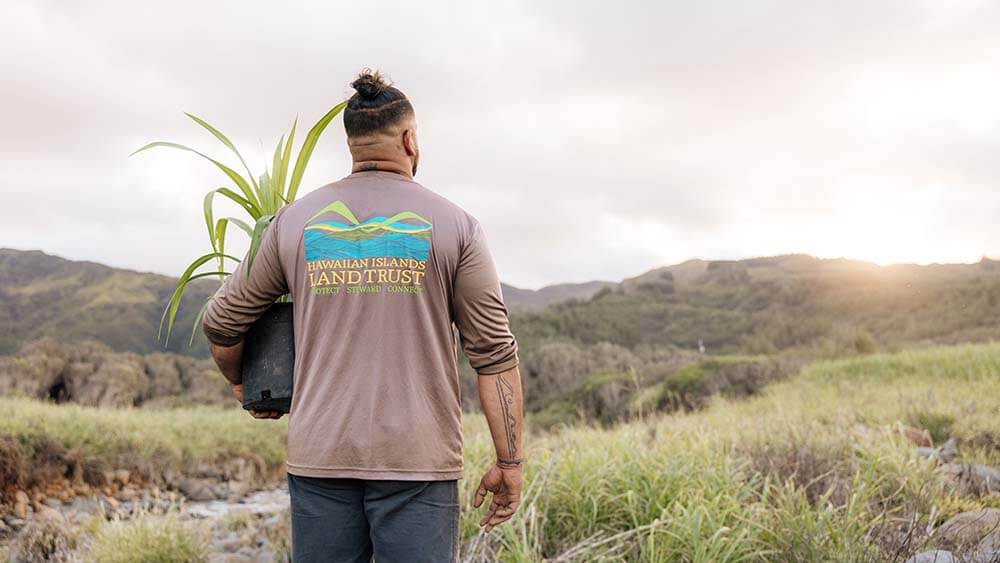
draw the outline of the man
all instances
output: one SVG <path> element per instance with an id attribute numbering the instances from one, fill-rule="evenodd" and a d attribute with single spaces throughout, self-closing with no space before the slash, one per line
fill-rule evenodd
<path id="1" fill-rule="evenodd" d="M 292 294 L 296 359 L 289 428 L 287 469 L 291 503 L 294 561 L 367 562 L 374 555 L 377 562 L 454 561 L 458 551 L 459 502 L 457 481 L 463 474 L 460 392 L 453 328 L 457 326 L 466 356 L 478 374 L 479 397 L 495 443 L 497 462 L 482 476 L 473 504 L 478 508 L 490 491 L 493 498 L 480 524 L 489 530 L 513 516 L 522 487 L 523 444 L 522 397 L 515 338 L 510 331 L 497 275 L 480 225 L 470 214 L 412 180 L 420 160 L 412 105 L 401 91 L 385 83 L 379 74 L 364 71 L 352 85 L 356 91 L 344 111 L 344 123 L 353 160 L 352 175 L 323 187 L 280 210 L 267 230 L 248 275 L 244 262 L 217 292 L 203 319 L 213 356 L 240 400 L 242 337 L 252 323 L 282 294 Z M 256 418 L 279 418 L 280 412 L 251 412 Z"/>

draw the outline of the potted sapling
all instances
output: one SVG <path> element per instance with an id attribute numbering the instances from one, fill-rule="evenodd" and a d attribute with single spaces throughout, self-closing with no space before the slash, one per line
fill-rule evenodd
<path id="1" fill-rule="evenodd" d="M 214 278 L 223 284 L 236 264 L 246 260 L 245 274 L 249 274 L 264 232 L 278 210 L 295 200 L 305 171 L 318 140 L 329 124 L 347 106 L 345 101 L 331 108 L 308 132 L 293 161 L 297 118 L 293 123 L 290 132 L 279 140 L 270 165 L 262 174 L 255 176 L 234 144 L 220 131 L 201 118 L 186 113 L 193 121 L 206 130 L 234 154 L 246 175 L 201 152 L 180 144 L 162 141 L 152 142 L 136 150 L 133 154 L 157 147 L 171 148 L 191 152 L 211 163 L 225 175 L 228 185 L 211 190 L 203 198 L 203 209 L 205 224 L 210 244 L 210 251 L 194 259 L 181 275 L 161 317 L 160 337 L 169 340 L 184 292 L 190 283 L 201 278 Z M 243 365 L 244 408 L 288 412 L 291 403 L 294 362 L 294 346 L 291 298 L 287 295 L 281 297 L 250 328 L 245 337 Z M 242 259 L 226 253 L 227 235 L 232 226 L 249 238 L 249 249 Z M 230 216 L 218 217 L 214 211 L 217 196 L 233 202 L 246 214 L 242 217 Z M 202 305 L 191 332 L 192 343 L 211 298 Z"/>

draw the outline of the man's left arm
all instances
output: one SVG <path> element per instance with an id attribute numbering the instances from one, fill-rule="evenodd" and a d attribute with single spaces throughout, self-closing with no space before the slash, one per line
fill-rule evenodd
<path id="1" fill-rule="evenodd" d="M 242 405 L 242 372 L 243 338 L 250 326 L 282 295 L 288 293 L 288 287 L 278 254 L 278 224 L 280 211 L 264 233 L 257 255 L 248 271 L 248 261 L 244 260 L 227 279 L 215 294 L 206 310 L 203 320 L 203 330 L 208 340 L 212 356 L 223 375 L 231 385 L 235 397 Z M 275 411 L 250 411 L 255 418 L 279 418 L 282 414 Z"/>

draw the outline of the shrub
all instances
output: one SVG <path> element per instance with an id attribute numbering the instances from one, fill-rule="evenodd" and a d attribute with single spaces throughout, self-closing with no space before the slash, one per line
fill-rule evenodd
<path id="1" fill-rule="evenodd" d="M 207 545 L 204 537 L 200 532 L 181 522 L 174 516 L 155 517 L 148 515 L 144 515 L 135 520 L 110 524 L 100 531 L 95 539 L 90 552 L 90 559 L 99 563 L 199 563 L 207 560 Z"/>
<path id="2" fill-rule="evenodd" d="M 72 560 L 71 555 L 79 542 L 79 533 L 69 525 L 60 517 L 41 517 L 33 520 L 23 529 L 10 545 L 9 560 L 15 562 L 53 561 L 58 562 Z"/>
<path id="3" fill-rule="evenodd" d="M 24 457 L 20 443 L 13 437 L 9 435 L 0 435 L 0 500 L 10 492 L 10 489 L 22 487 L 24 483 Z"/>

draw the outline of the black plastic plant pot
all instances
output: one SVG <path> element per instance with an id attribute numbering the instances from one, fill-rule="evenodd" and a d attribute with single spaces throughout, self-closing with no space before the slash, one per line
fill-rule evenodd
<path id="1" fill-rule="evenodd" d="M 273 410 L 285 413 L 289 412 L 292 398 L 294 361 L 293 303 L 275 303 L 250 328 L 245 337 L 242 366 L 243 390 L 243 408 L 247 410 Z"/>

